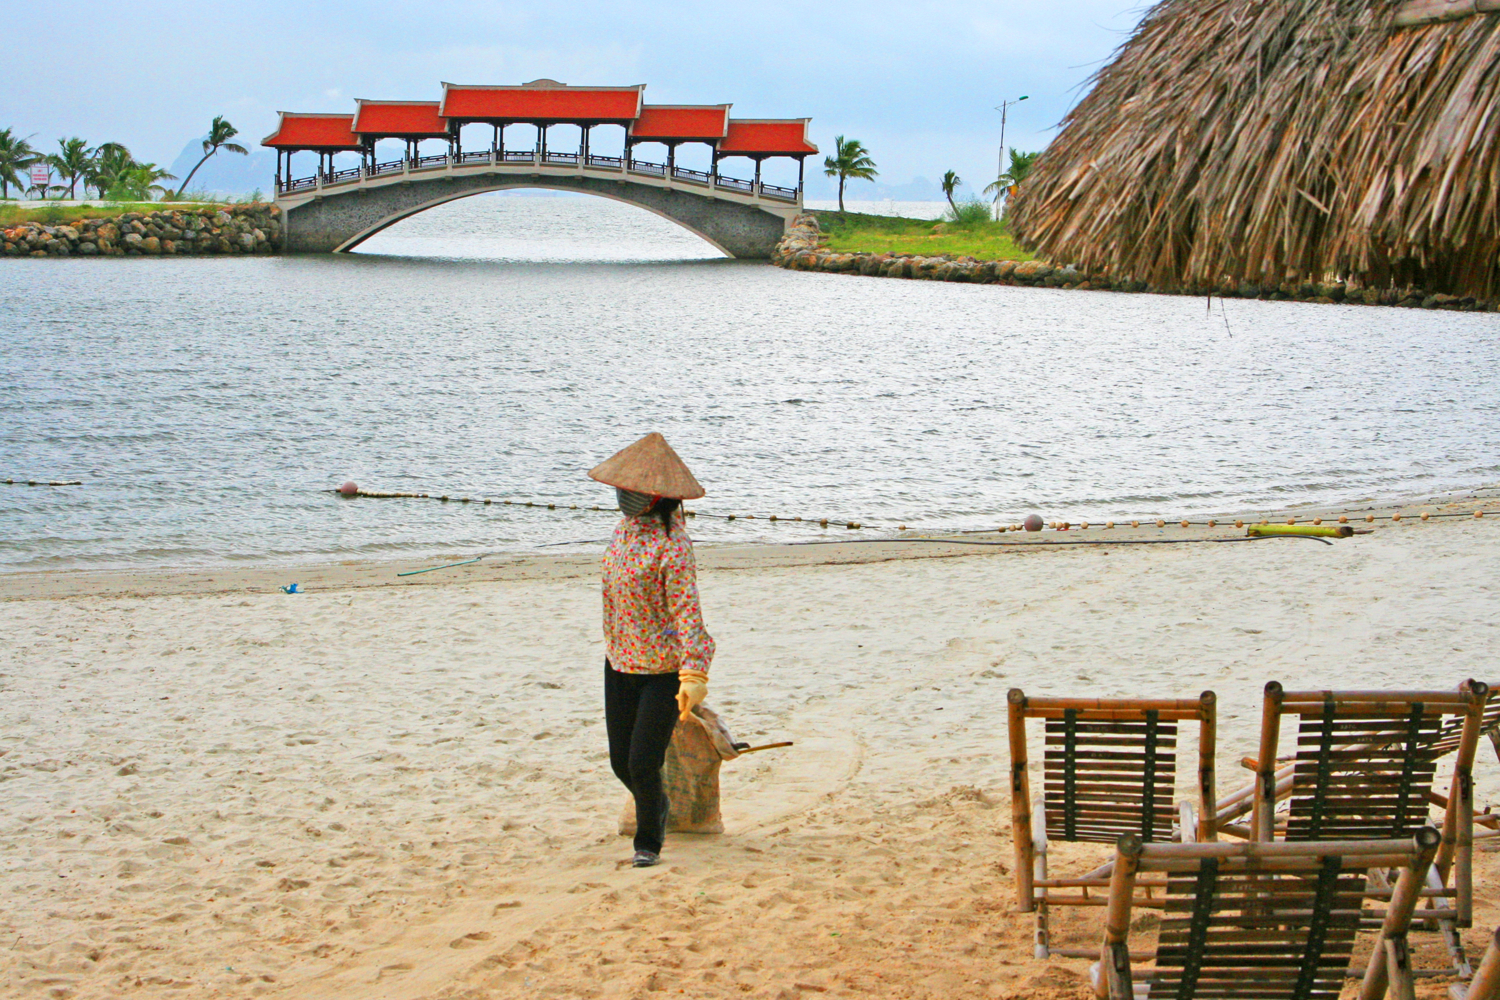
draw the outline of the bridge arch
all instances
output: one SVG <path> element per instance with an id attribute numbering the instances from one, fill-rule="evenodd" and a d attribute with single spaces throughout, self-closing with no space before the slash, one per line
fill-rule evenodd
<path id="1" fill-rule="evenodd" d="M 482 193 L 517 188 L 536 188 L 589 194 L 640 207 L 687 229 L 727 255 L 738 258 L 767 258 L 799 207 L 746 203 L 751 199 L 715 197 L 715 192 L 666 183 L 657 177 L 638 178 L 622 172 L 607 176 L 584 170 L 518 172 L 502 168 L 479 171 L 471 169 L 438 170 L 372 178 L 282 196 L 278 200 L 285 212 L 287 250 L 295 252 L 346 252 L 395 223 L 441 204 Z"/>

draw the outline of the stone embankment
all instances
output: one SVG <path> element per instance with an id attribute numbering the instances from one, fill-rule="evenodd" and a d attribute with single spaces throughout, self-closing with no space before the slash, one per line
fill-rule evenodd
<path id="1" fill-rule="evenodd" d="M 929 256 L 889 253 L 846 253 L 827 250 L 815 215 L 798 215 L 772 255 L 772 264 L 794 270 L 985 284 L 997 284 L 1067 289 L 1142 292 L 1335 303 L 1340 302 L 1460 311 L 1500 311 L 1500 302 L 1408 289 L 1350 288 L 1343 284 L 1286 283 L 1274 286 L 1239 284 L 1210 289 L 1170 290 L 1155 288 L 1145 282 L 1113 279 L 1109 276 L 1085 274 L 1071 265 L 1055 265 L 1040 261 L 981 261 L 972 257 Z"/>
<path id="2" fill-rule="evenodd" d="M 3 256 L 100 256 L 268 254 L 281 250 L 283 232 L 281 210 L 273 205 L 254 204 L 190 210 L 169 210 L 87 219 L 65 224 L 49 225 L 33 220 L 8 225 L 3 228 Z"/>

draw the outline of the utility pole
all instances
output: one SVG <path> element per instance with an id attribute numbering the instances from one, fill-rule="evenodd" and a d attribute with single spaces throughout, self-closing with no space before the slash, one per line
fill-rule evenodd
<path id="1" fill-rule="evenodd" d="M 994 109 L 1002 112 L 1002 121 L 999 151 L 997 158 L 997 168 L 996 191 L 994 203 L 995 221 L 1000 222 L 1000 210 L 999 203 L 1003 190 L 1000 185 L 999 180 L 1004 173 L 1004 160 L 1005 144 L 1004 139 L 1008 107 L 1028 99 L 1028 95 L 1023 95 L 1015 100 L 1003 102 Z"/>

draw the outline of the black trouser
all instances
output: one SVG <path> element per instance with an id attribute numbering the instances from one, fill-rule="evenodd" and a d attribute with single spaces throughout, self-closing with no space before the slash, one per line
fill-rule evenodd
<path id="1" fill-rule="evenodd" d="M 637 830 L 634 839 L 634 849 L 660 853 L 663 844 L 666 801 L 661 775 L 666 751 L 678 717 L 676 698 L 679 682 L 678 673 L 634 674 L 615 671 L 606 659 L 605 668 L 605 708 L 611 766 L 615 774 L 631 793 L 635 801 Z"/>

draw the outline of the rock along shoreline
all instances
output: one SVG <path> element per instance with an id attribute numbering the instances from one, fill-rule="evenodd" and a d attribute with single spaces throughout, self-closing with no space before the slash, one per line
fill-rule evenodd
<path id="1" fill-rule="evenodd" d="M 1085 274 L 1071 265 L 1056 265 L 1041 261 L 981 261 L 972 257 L 928 256 L 891 253 L 854 253 L 830 251 L 822 245 L 823 236 L 817 218 L 808 212 L 797 216 L 771 256 L 771 264 L 791 270 L 942 281 L 1067 289 L 1111 291 L 1329 303 L 1351 303 L 1474 312 L 1500 312 L 1500 302 L 1431 292 L 1418 289 L 1383 289 L 1348 287 L 1343 283 L 1321 284 L 1287 282 L 1280 285 L 1233 284 L 1209 289 L 1161 289 L 1142 281 L 1115 279 L 1107 275 Z"/>
<path id="2" fill-rule="evenodd" d="M 55 225 L 29 220 L 4 226 L 0 255 L 7 257 L 125 256 L 155 256 L 267 254 L 281 251 L 284 232 L 281 209 L 268 203 L 183 210 L 166 210 L 144 213 L 132 212 Z"/>

